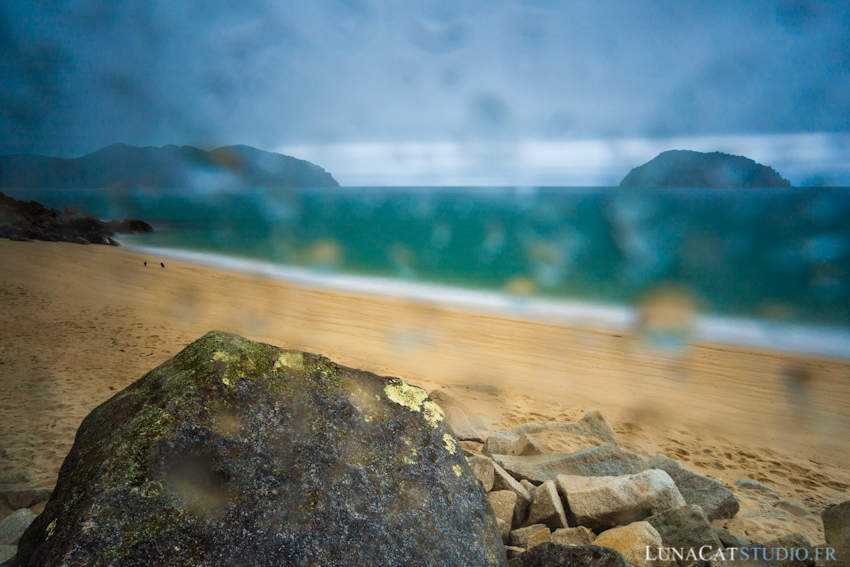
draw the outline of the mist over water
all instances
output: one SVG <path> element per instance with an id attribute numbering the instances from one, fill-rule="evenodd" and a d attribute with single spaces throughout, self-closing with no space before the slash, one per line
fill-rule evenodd
<path id="1" fill-rule="evenodd" d="M 142 218 L 159 228 L 154 234 L 124 238 L 125 244 L 200 252 L 307 268 L 319 274 L 378 276 L 398 281 L 429 283 L 474 290 L 506 292 L 519 297 L 538 297 L 630 306 L 660 289 L 672 288 L 691 297 L 698 311 L 787 322 L 850 327 L 850 190 L 838 188 L 779 190 L 661 190 L 605 188 L 469 187 L 345 187 L 337 189 L 254 190 L 204 193 L 180 192 L 28 191 L 25 196 L 55 207 L 73 206 L 102 218 Z"/>

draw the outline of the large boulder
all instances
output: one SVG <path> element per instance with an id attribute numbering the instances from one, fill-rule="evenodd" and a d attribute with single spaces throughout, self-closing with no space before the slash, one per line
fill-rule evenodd
<path id="1" fill-rule="evenodd" d="M 645 519 L 661 534 L 663 547 L 682 551 L 683 557 L 676 557 L 677 564 L 681 566 L 693 565 L 697 567 L 707 567 L 710 563 L 699 558 L 700 550 L 704 550 L 702 556 L 710 558 L 719 550 L 723 548 L 722 544 L 701 508 L 694 505 L 686 505 L 661 512 Z"/>
<path id="2" fill-rule="evenodd" d="M 253 342 L 227 333 L 211 332 L 91 412 L 79 428 L 74 444 L 61 469 L 54 495 L 20 541 L 17 555 L 22 567 L 58 565 L 101 567 L 235 565 L 507 565 L 500 536 L 488 499 L 442 420 L 443 412 L 419 389 L 398 380 L 339 366 L 324 358 Z"/>
<path id="3" fill-rule="evenodd" d="M 648 468 L 645 460 L 640 456 L 610 444 L 603 444 L 567 454 L 517 456 L 494 454 L 494 461 L 518 479 L 525 479 L 538 484 L 550 480 L 556 480 L 559 475 L 592 476 L 617 476 L 638 473 Z"/>
<path id="4" fill-rule="evenodd" d="M 568 546 L 547 542 L 536 546 L 528 551 L 519 555 L 516 559 L 512 560 L 511 566 L 526 567 L 630 567 L 625 558 L 618 551 L 608 548 L 594 545 L 580 546 Z"/>
<path id="5" fill-rule="evenodd" d="M 673 481 L 665 472 L 655 469 L 630 475 L 607 477 L 587 477 L 564 475 L 558 476 L 558 489 L 576 522 L 597 532 L 621 525 L 625 525 L 669 509 L 684 505 L 685 502 Z"/>
<path id="6" fill-rule="evenodd" d="M 649 460 L 648 464 L 650 468 L 663 470 L 673 479 L 687 504 L 699 505 L 705 513 L 709 520 L 733 518 L 739 510 L 739 504 L 732 492 L 717 481 L 689 470 L 673 459 L 669 458 L 662 454 L 658 454 Z"/>
<path id="7" fill-rule="evenodd" d="M 825 540 L 828 547 L 834 548 L 835 552 L 835 560 L 829 565 L 841 565 L 845 566 L 850 565 L 850 499 L 839 504 L 831 506 L 825 509 L 821 514 L 824 530 Z"/>

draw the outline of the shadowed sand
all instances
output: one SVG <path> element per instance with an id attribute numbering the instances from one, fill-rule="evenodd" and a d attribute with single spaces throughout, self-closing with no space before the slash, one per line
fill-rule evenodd
<path id="1" fill-rule="evenodd" d="M 365 297 L 174 262 L 137 254 L 121 248 L 40 242 L 0 242 L 0 471 L 28 470 L 37 481 L 51 487 L 82 419 L 92 409 L 211 329 L 219 329 L 257 340 L 325 355 L 338 363 L 404 379 L 429 390 L 444 385 L 484 417 L 494 430 L 530 421 L 578 419 L 589 409 L 600 409 L 613 424 L 622 446 L 647 456 L 662 452 L 693 470 L 724 481 L 740 498 L 743 508 L 736 519 L 716 522 L 757 541 L 799 530 L 815 544 L 824 541 L 818 512 L 826 505 L 849 498 L 850 361 L 695 344 L 678 359 L 653 352 L 637 337 L 455 310 L 385 298 Z M 738 478 L 759 480 L 779 491 L 780 499 L 733 487 Z M 789 387 L 783 375 L 792 364 L 808 374 L 804 393 Z M 462 383 L 500 386 L 501 393 L 461 387 Z"/>

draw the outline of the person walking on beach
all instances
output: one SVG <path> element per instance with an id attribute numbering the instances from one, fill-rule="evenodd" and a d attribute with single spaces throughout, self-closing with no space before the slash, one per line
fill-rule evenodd
<path id="1" fill-rule="evenodd" d="M 164 263 L 161 262 L 161 267 L 164 268 L 165 266 L 164 267 Z"/>
<path id="2" fill-rule="evenodd" d="M 147 262 L 145 260 L 144 262 L 144 266 L 146 267 L 147 266 Z"/>

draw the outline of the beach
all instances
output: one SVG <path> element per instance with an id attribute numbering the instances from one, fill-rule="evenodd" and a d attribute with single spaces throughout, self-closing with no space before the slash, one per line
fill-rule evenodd
<path id="1" fill-rule="evenodd" d="M 850 496 L 847 442 L 850 424 L 850 360 L 698 343 L 676 353 L 656 352 L 634 333 L 575 327 L 407 300 L 315 287 L 196 265 L 116 247 L 0 240 L 0 472 L 28 471 L 36 482 L 51 487 L 81 421 L 91 410 L 208 331 L 218 329 L 279 346 L 321 354 L 343 365 L 401 378 L 425 389 L 447 388 L 483 417 L 493 431 L 532 421 L 571 421 L 596 408 L 610 420 L 622 446 L 647 457 L 661 452 L 697 472 L 716 478 L 734 490 L 742 509 L 735 519 L 714 522 L 759 541 L 785 533 L 801 532 L 814 543 L 824 543 L 819 511 Z M 759 481 L 777 490 L 778 498 L 733 486 L 742 477 Z M 788 382 L 789 369 L 802 369 L 807 377 L 803 385 Z"/>

